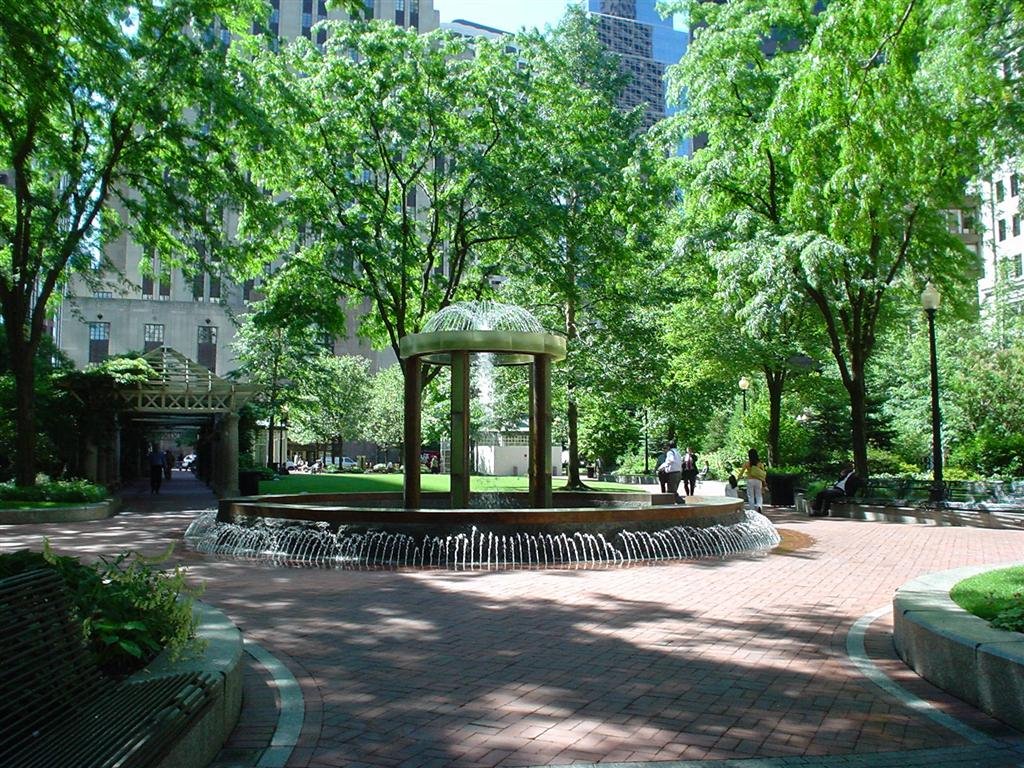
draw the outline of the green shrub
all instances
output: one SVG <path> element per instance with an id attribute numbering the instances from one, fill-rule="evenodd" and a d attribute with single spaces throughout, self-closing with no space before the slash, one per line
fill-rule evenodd
<path id="1" fill-rule="evenodd" d="M 39 568 L 49 568 L 57 571 L 67 585 L 75 618 L 82 623 L 84 637 L 100 668 L 111 677 L 125 676 L 144 666 L 165 646 L 173 653 L 179 652 L 194 635 L 195 623 L 192 614 L 192 599 L 198 592 L 186 585 L 184 571 L 179 568 L 167 572 L 154 569 L 153 562 L 131 553 L 122 553 L 111 559 L 103 558 L 93 564 L 81 564 L 77 558 L 55 555 L 46 542 L 42 553 L 26 550 L 0 555 L 0 578 Z"/>
<path id="2" fill-rule="evenodd" d="M 364 474 L 365 470 L 361 467 L 356 466 L 344 471 L 354 474 Z"/>
<path id="3" fill-rule="evenodd" d="M 0 501 L 46 501 L 76 503 L 93 503 L 102 501 L 108 497 L 108 490 L 103 486 L 94 484 L 84 480 L 63 480 L 53 481 L 43 478 L 36 478 L 44 481 L 32 486 L 20 487 L 11 482 L 0 483 Z"/>
<path id="4" fill-rule="evenodd" d="M 323 469 L 324 473 L 329 474 L 336 474 L 341 471 L 339 467 L 335 464 L 327 463 Z"/>
<path id="5" fill-rule="evenodd" d="M 903 476 L 912 475 L 919 471 L 919 467 L 914 466 L 895 453 L 890 451 L 872 446 L 868 447 L 868 468 L 871 478 L 883 475 L 894 475 Z"/>

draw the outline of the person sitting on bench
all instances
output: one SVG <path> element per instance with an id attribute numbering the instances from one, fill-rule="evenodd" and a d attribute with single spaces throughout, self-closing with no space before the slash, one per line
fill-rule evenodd
<path id="1" fill-rule="evenodd" d="M 832 486 L 819 492 L 812 503 L 810 516 L 827 516 L 832 501 L 839 498 L 852 497 L 855 493 L 861 481 L 855 473 L 853 466 L 848 463 L 841 472 L 839 480 Z"/>

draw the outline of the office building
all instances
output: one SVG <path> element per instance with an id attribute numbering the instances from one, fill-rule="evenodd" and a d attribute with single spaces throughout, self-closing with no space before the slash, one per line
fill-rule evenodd
<path id="1" fill-rule="evenodd" d="M 978 281 L 979 301 L 984 311 L 991 309 L 993 302 L 997 300 L 1024 312 L 1024 232 L 1022 228 L 1022 171 L 1017 163 L 1005 163 L 999 170 L 980 184 L 981 252 L 984 273 Z"/>

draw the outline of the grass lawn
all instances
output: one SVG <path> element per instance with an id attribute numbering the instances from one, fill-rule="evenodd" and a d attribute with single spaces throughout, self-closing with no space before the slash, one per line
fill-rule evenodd
<path id="1" fill-rule="evenodd" d="M 260 482 L 260 493 L 267 494 L 371 492 L 384 491 L 400 492 L 403 487 L 403 474 L 361 474 L 340 473 L 315 475 L 295 474 L 280 477 L 274 480 Z M 528 477 L 517 477 L 471 476 L 471 492 L 487 492 L 528 491 Z M 422 492 L 449 492 L 449 475 L 423 474 L 421 478 Z M 594 490 L 624 492 L 643 492 L 636 486 L 589 480 L 585 483 Z M 553 489 L 557 493 L 565 483 L 565 478 L 553 478 Z"/>
<path id="2" fill-rule="evenodd" d="M 999 613 L 1013 606 L 1020 606 L 1024 601 L 1024 567 L 1013 567 L 983 573 L 957 583 L 950 592 L 951 598 L 965 610 L 981 618 L 988 620 L 995 618 Z"/>

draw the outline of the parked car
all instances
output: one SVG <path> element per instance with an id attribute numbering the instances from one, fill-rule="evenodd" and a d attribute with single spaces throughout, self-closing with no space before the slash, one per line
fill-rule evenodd
<path id="1" fill-rule="evenodd" d="M 349 457 L 342 457 L 340 461 L 340 465 L 343 470 L 350 470 L 358 466 L 358 462 Z"/>
<path id="2" fill-rule="evenodd" d="M 197 454 L 189 454 L 184 457 L 181 462 L 181 469 L 190 469 L 197 458 Z"/>

